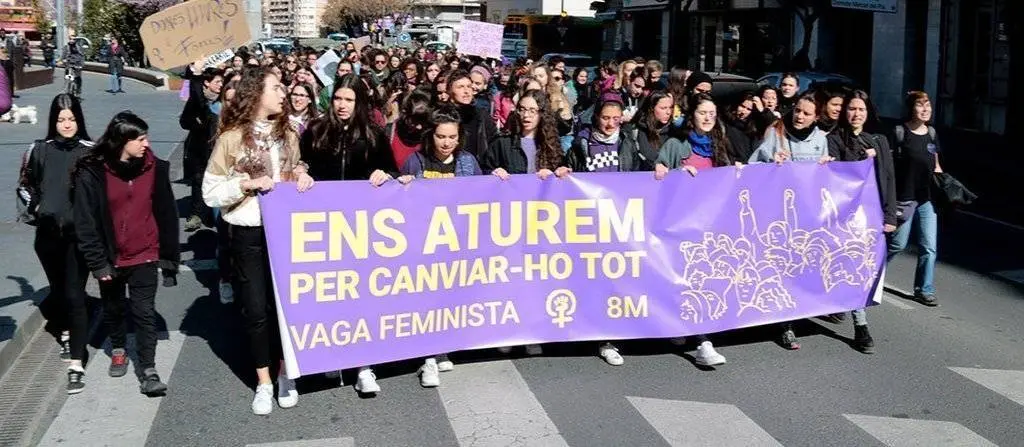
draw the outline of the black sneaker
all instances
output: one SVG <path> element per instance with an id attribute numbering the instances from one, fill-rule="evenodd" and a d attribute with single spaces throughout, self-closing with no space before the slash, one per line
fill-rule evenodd
<path id="1" fill-rule="evenodd" d="M 83 391 L 85 386 L 83 379 L 85 374 L 84 371 L 80 371 L 73 369 L 68 369 L 67 376 L 68 374 L 67 393 L 70 395 L 79 393 Z"/>
<path id="2" fill-rule="evenodd" d="M 121 348 L 113 349 L 110 367 L 108 372 L 110 377 L 120 377 L 125 376 L 128 370 L 129 360 L 125 350 Z"/>
<path id="3" fill-rule="evenodd" d="M 188 218 L 184 226 L 184 232 L 193 232 L 197 231 L 203 227 L 202 219 L 198 216 L 193 215 Z"/>
<path id="4" fill-rule="evenodd" d="M 66 362 L 70 362 L 71 358 L 71 354 L 70 337 L 68 333 L 62 333 L 60 337 L 60 357 L 62 361 Z"/>
<path id="5" fill-rule="evenodd" d="M 165 394 L 168 388 L 166 384 L 162 383 L 155 369 L 148 369 L 144 372 L 144 376 L 140 385 L 140 389 L 141 393 L 150 396 L 161 396 Z"/>
<path id="6" fill-rule="evenodd" d="M 853 343 L 853 347 L 860 352 L 866 354 L 874 354 L 875 352 L 873 340 L 869 332 L 867 325 L 855 325 L 855 335 Z"/>
<path id="7" fill-rule="evenodd" d="M 915 295 L 915 300 L 924 305 L 930 307 L 934 307 L 938 306 L 937 300 L 934 294 L 925 294 L 919 293 Z"/>
<path id="8" fill-rule="evenodd" d="M 796 350 L 800 349 L 800 346 L 793 330 L 789 329 L 784 331 L 781 338 L 780 343 L 785 349 L 790 350 Z"/>

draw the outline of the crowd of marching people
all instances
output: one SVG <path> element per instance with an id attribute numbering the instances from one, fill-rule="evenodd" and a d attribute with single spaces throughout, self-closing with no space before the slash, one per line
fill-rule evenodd
<path id="1" fill-rule="evenodd" d="M 191 184 L 191 208 L 184 225 L 186 232 L 208 227 L 217 229 L 221 303 L 236 303 L 244 322 L 258 383 L 251 409 L 257 415 L 292 406 L 299 400 L 294 381 L 285 377 L 265 235 L 257 196 L 284 182 L 295 182 L 300 192 L 314 187 L 316 181 L 357 180 L 379 185 L 482 175 L 507 179 L 516 173 L 561 178 L 577 173 L 649 171 L 656 180 L 671 175 L 697 176 L 710 169 L 738 169 L 749 163 L 822 163 L 874 159 L 891 259 L 906 247 L 913 230 L 919 250 L 914 292 L 921 303 L 936 306 L 934 285 L 937 221 L 929 190 L 932 173 L 941 171 L 929 97 L 920 91 L 907 94 L 904 120 L 894 129 L 881 129 L 868 92 L 823 85 L 802 92 L 797 74 L 785 74 L 779 86 L 767 86 L 728 99 L 716 95 L 712 76 L 673 66 L 664 82 L 662 64 L 641 59 L 603 62 L 592 72 L 580 67 L 569 71 L 557 57 L 544 64 L 523 60 L 505 64 L 492 60 L 400 48 L 356 47 L 343 44 L 333 80 L 321 81 L 313 70 L 320 53 L 302 49 L 289 54 L 250 54 L 243 49 L 222 66 L 207 67 L 199 60 L 185 70 L 192 87 L 179 121 L 188 134 L 184 147 L 186 175 Z M 100 281 L 107 325 L 114 348 L 109 374 L 122 377 L 127 371 L 124 331 L 127 312 L 137 331 L 143 393 L 158 394 L 166 390 L 154 365 L 155 331 L 153 306 L 160 271 L 167 286 L 173 285 L 179 257 L 178 224 L 166 163 L 149 150 L 146 123 L 130 112 L 118 113 L 94 143 L 86 132 L 82 107 L 77 98 L 62 93 L 53 99 L 46 136 L 27 153 L 19 192 L 25 200 L 24 218 L 37 226 L 35 247 L 51 286 L 51 297 L 67 309 L 61 337 L 62 356 L 68 363 L 68 393 L 83 391 L 86 319 L 84 287 L 89 274 Z M 423 387 L 439 386 L 441 373 L 455 367 L 445 354 L 424 359 L 418 374 Z M 715 366 L 726 363 L 708 335 L 692 337 L 697 365 Z M 864 309 L 852 312 L 857 351 L 875 352 Z M 371 364 L 357 372 L 356 391 L 372 394 L 380 391 Z M 624 359 L 613 342 L 602 342 L 596 352 L 608 365 L 623 365 Z M 800 349 L 792 324 L 781 324 L 778 342 L 787 349 Z M 529 355 L 542 354 L 542 346 L 525 346 Z M 825 316 L 841 322 L 846 315 Z"/>

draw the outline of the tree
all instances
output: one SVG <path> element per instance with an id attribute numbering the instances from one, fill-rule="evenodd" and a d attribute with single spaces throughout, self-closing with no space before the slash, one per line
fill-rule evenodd
<path id="1" fill-rule="evenodd" d="M 831 8 L 831 0 L 778 0 L 781 5 L 793 11 L 800 20 L 803 27 L 803 36 L 801 48 L 796 51 L 794 59 L 801 57 L 808 59 L 806 63 L 809 69 L 809 53 L 815 23 L 825 10 Z M 795 61 L 799 65 L 803 65 L 799 61 Z"/>
<path id="2" fill-rule="evenodd" d="M 362 21 L 396 13 L 406 13 L 412 8 L 414 0 L 328 0 L 322 18 L 323 25 L 333 28 L 343 29 L 354 23 L 361 23 Z"/>
<path id="3" fill-rule="evenodd" d="M 179 0 L 122 0 L 118 1 L 98 0 L 84 0 L 83 9 L 83 28 L 79 34 L 89 38 L 94 47 L 93 51 L 98 51 L 105 37 L 117 37 L 133 58 L 138 59 L 145 52 L 138 30 L 145 18 L 152 14 L 179 3 Z"/>

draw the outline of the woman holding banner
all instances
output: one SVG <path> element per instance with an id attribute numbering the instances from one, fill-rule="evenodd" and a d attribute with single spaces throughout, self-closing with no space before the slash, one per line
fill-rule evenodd
<path id="1" fill-rule="evenodd" d="M 310 163 L 310 175 L 317 180 L 368 180 L 375 186 L 379 186 L 398 176 L 398 169 L 383 130 L 372 122 L 370 115 L 370 97 L 366 83 L 355 75 L 349 74 L 340 78 L 333 86 L 330 109 L 310 123 L 300 142 L 300 151 L 302 159 Z M 358 393 L 375 394 L 381 390 L 369 365 L 359 369 L 357 381 L 354 387 Z"/>
<path id="2" fill-rule="evenodd" d="M 397 180 L 403 184 L 408 184 L 415 179 L 438 179 L 477 175 L 481 176 L 482 172 L 474 156 L 461 149 L 460 138 L 460 116 L 457 109 L 450 105 L 442 105 L 430 113 L 429 123 L 423 138 L 423 149 L 407 157 L 403 165 L 402 174 Z M 444 353 L 435 357 L 427 358 L 419 371 L 421 387 L 435 387 L 440 385 L 439 372 L 453 370 L 453 364 Z"/>
<path id="3" fill-rule="evenodd" d="M 218 137 L 203 180 L 203 197 L 208 206 L 222 208 L 224 220 L 230 225 L 229 246 L 235 286 L 235 299 L 240 303 L 250 341 L 250 349 L 255 361 L 258 383 L 252 405 L 253 412 L 259 416 L 272 412 L 274 390 L 270 368 L 275 362 L 281 367 L 282 352 L 267 247 L 257 195 L 272 190 L 279 181 L 296 181 L 299 192 L 309 190 L 315 184 L 299 156 L 298 137 L 289 121 L 285 100 L 285 90 L 280 79 L 268 67 L 245 71 L 238 87 L 236 101 L 224 110 Z M 287 378 L 283 366 L 278 373 L 278 403 L 283 409 L 297 405 L 298 394 L 293 380 Z"/>

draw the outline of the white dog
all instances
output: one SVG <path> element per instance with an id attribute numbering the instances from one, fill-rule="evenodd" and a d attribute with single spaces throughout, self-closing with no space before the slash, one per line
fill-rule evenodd
<path id="1" fill-rule="evenodd" d="M 11 110 L 6 114 L 0 116 L 0 121 L 5 121 L 15 123 L 27 122 L 33 124 L 37 124 L 37 111 L 35 106 L 20 107 L 16 105 L 12 105 Z"/>

